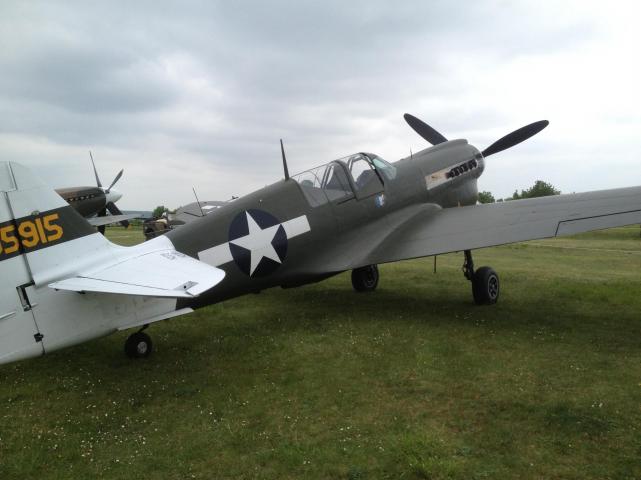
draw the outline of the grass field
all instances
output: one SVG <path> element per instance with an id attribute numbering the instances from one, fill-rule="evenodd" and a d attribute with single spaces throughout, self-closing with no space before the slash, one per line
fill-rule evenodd
<path id="1" fill-rule="evenodd" d="M 0 367 L 0 479 L 135 478 L 214 478 L 475 479 L 479 478 L 572 479 L 641 479 L 641 240 L 638 226 L 555 240 L 539 241 L 476 251 L 475 265 L 492 265 L 502 277 L 501 301 L 495 307 L 474 307 L 469 286 L 461 274 L 462 254 L 438 257 L 438 273 L 432 274 L 432 258 L 381 266 L 380 288 L 373 294 L 354 294 L 347 273 L 322 283 L 293 290 L 273 290 L 232 300 L 150 328 L 156 351 L 148 360 L 129 361 L 122 352 L 127 331 L 33 360 Z M 141 233 L 112 229 L 109 236 L 128 245 L 141 240 Z"/>

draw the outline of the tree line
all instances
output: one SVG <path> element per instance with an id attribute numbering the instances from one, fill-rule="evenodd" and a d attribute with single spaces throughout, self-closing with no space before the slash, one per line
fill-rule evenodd
<path id="1" fill-rule="evenodd" d="M 552 184 L 541 180 L 537 180 L 532 187 L 522 191 L 515 190 L 512 196 L 504 199 L 502 198 L 496 200 L 490 191 L 485 191 L 479 192 L 478 197 L 479 203 L 492 203 L 520 199 L 540 197 L 555 195 L 559 195 L 561 191 L 556 189 Z"/>

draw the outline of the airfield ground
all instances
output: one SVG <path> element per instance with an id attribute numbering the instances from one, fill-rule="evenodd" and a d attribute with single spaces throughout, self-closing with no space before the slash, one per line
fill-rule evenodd
<path id="1" fill-rule="evenodd" d="M 476 251 L 476 266 L 491 265 L 502 275 L 501 301 L 494 307 L 474 307 L 469 286 L 460 272 L 462 254 L 438 257 L 438 274 L 432 274 L 432 258 L 382 266 L 379 290 L 372 294 L 353 293 L 347 273 L 319 284 L 293 290 L 278 289 L 229 301 L 150 328 L 156 351 L 150 359 L 130 362 L 122 353 L 126 332 L 54 353 L 43 358 L 0 367 L 0 479 L 137 478 L 266 478 L 408 478 L 641 479 L 641 241 L 639 226 Z M 140 231 L 127 232 L 113 228 L 108 236 L 129 245 L 142 239 Z"/>

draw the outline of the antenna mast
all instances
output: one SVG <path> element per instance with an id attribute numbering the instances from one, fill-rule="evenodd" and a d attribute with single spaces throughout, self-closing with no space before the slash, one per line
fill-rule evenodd
<path id="1" fill-rule="evenodd" d="M 195 187 L 192 187 L 193 192 L 195 196 L 197 203 L 201 212 L 201 216 L 203 216 L 204 218 L 205 215 L 203 211 L 202 207 L 195 190 Z"/>
<path id="2" fill-rule="evenodd" d="M 282 139 L 280 139 L 280 143 L 283 163 L 284 173 L 285 180 L 287 180 L 290 178 L 288 170 L 284 148 Z"/>

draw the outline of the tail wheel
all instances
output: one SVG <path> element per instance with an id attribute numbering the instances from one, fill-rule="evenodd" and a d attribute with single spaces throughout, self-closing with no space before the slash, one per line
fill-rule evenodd
<path id="1" fill-rule="evenodd" d="M 479 305 L 487 305 L 494 304 L 498 301 L 500 290 L 500 284 L 498 274 L 490 267 L 484 266 L 475 271 L 472 281 L 473 295 L 475 303 Z"/>
<path id="2" fill-rule="evenodd" d="M 371 265 L 352 270 L 351 278 L 353 287 L 357 292 L 361 292 L 374 291 L 377 287 L 379 279 L 379 273 L 377 265 Z"/>

